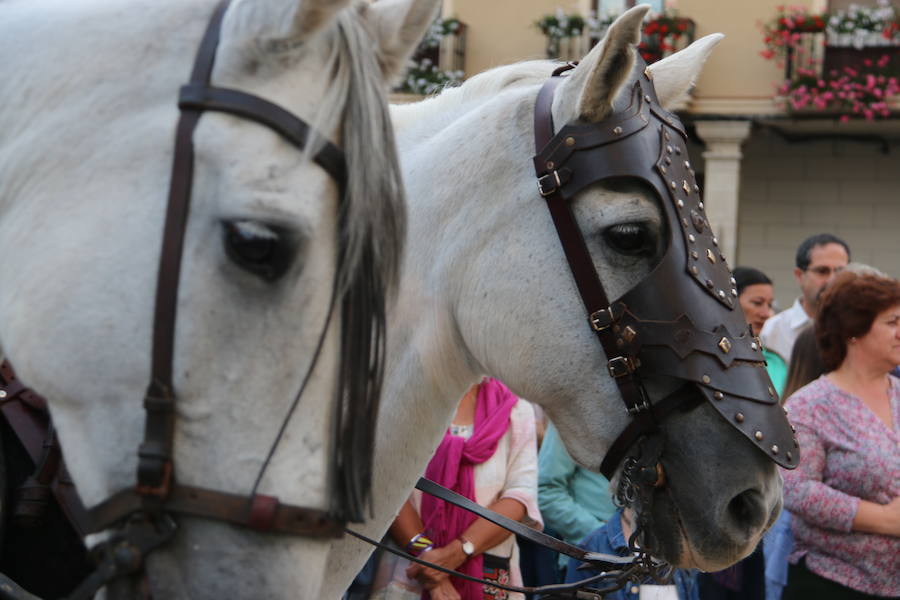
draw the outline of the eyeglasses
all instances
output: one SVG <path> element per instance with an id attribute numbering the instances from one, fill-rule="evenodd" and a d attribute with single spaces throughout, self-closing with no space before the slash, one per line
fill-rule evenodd
<path id="1" fill-rule="evenodd" d="M 809 267 L 804 270 L 814 274 L 820 277 L 829 277 L 833 274 L 836 274 L 844 270 L 843 266 L 833 268 L 829 266 L 823 265 L 819 265 L 821 266 Z"/>

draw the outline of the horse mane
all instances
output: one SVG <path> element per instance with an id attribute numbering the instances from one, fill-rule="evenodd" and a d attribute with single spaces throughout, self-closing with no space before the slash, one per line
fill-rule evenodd
<path id="1" fill-rule="evenodd" d="M 324 34 L 331 45 L 330 60 L 321 68 L 331 82 L 314 123 L 318 131 L 333 131 L 339 124 L 342 132 L 341 145 L 348 163 L 348 177 L 338 217 L 338 269 L 335 281 L 335 303 L 341 311 L 341 331 L 340 362 L 332 444 L 335 467 L 330 510 L 334 516 L 353 521 L 363 521 L 366 506 L 371 507 L 371 483 L 376 421 L 385 363 L 386 305 L 399 284 L 400 263 L 406 234 L 406 204 L 391 120 L 387 110 L 387 96 L 372 38 L 355 7 L 338 14 L 337 25 Z M 306 149 L 310 154 L 316 150 L 315 143 Z"/>
<path id="2" fill-rule="evenodd" d="M 312 42 L 322 45 L 320 74 L 327 87 L 310 124 L 315 132 L 341 131 L 338 143 L 346 158 L 347 178 L 338 208 L 337 233 L 337 267 L 330 310 L 340 314 L 340 358 L 331 441 L 332 479 L 328 482 L 330 514 L 338 520 L 363 521 L 366 506 L 371 507 L 371 483 L 376 421 L 385 361 L 386 306 L 399 285 L 400 264 L 406 235 L 406 202 L 392 124 L 387 109 L 387 97 L 374 36 L 363 17 L 367 4 L 358 1 L 336 15 L 334 24 L 304 41 L 291 40 L 289 32 L 274 32 L 250 46 L 257 52 L 268 52 L 273 44 L 288 49 Z M 292 24 L 297 3 L 243 4 L 234 20 L 232 32 L 240 40 L 274 24 Z M 324 136 L 312 136 L 303 152 L 310 161 L 325 141 Z"/>
<path id="3" fill-rule="evenodd" d="M 439 130 L 455 120 L 461 115 L 501 93 L 522 87 L 540 84 L 548 78 L 552 72 L 560 63 L 547 60 L 532 60 L 492 68 L 468 79 L 461 86 L 444 88 L 440 93 L 415 103 L 393 106 L 395 121 L 401 125 L 408 122 L 427 123 Z M 421 135 L 422 131 L 417 131 L 416 136 Z"/>

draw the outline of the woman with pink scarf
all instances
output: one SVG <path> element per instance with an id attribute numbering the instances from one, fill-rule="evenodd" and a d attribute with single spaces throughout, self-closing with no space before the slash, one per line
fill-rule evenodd
<path id="1" fill-rule="evenodd" d="M 537 463 L 534 413 L 530 405 L 513 394 L 498 380 L 486 378 L 480 383 L 472 387 L 461 400 L 452 424 L 426 470 L 426 477 L 500 514 L 541 528 L 542 524 L 537 504 Z M 391 538 L 403 549 L 428 561 L 468 574 L 514 585 L 522 585 L 515 537 L 501 528 L 464 510 L 417 491 L 405 504 L 390 529 Z M 393 566 L 390 584 L 372 597 L 379 598 L 414 598 L 419 596 L 427 600 L 451 600 L 514 599 L 522 596 L 449 576 L 439 571 L 404 561 Z"/>

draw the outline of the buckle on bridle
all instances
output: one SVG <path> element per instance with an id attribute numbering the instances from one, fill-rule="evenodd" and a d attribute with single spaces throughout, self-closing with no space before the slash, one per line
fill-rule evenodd
<path id="1" fill-rule="evenodd" d="M 539 192 L 542 197 L 547 197 L 555 193 L 563 185 L 558 171 L 555 170 L 538 178 L 537 184 Z"/>
<path id="2" fill-rule="evenodd" d="M 646 397 L 642 395 L 640 403 L 626 407 L 626 410 L 629 415 L 634 416 L 644 412 L 649 412 L 652 408 L 652 406 Z"/>
<path id="3" fill-rule="evenodd" d="M 630 374 L 634 372 L 637 366 L 631 357 L 620 356 L 609 360 L 607 366 L 610 376 L 614 378 L 622 377 Z"/>
<path id="4" fill-rule="evenodd" d="M 601 332 L 608 328 L 622 317 L 626 311 L 626 307 L 620 302 L 615 302 L 609 306 L 590 313 L 589 320 L 592 329 L 597 332 Z"/>

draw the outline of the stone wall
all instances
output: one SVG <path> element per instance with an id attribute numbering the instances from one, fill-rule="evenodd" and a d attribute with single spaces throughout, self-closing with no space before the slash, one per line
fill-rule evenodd
<path id="1" fill-rule="evenodd" d="M 900 276 L 900 143 L 894 142 L 886 155 L 877 144 L 835 140 L 789 143 L 768 129 L 755 129 L 743 146 L 739 203 L 738 251 L 736 264 L 758 267 L 773 279 L 780 308 L 788 307 L 798 292 L 792 273 L 796 247 L 805 236 L 821 232 L 831 232 L 846 240 L 850 246 L 853 260 L 870 264 L 894 276 Z"/>

